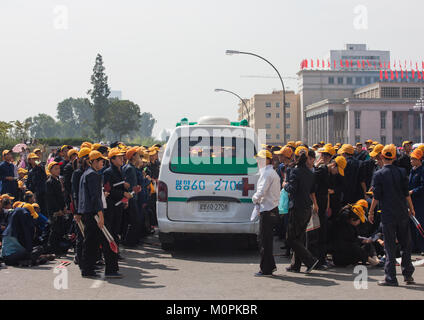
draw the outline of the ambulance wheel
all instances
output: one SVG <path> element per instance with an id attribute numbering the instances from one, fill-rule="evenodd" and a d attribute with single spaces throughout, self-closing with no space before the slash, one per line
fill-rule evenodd
<path id="1" fill-rule="evenodd" d="M 256 234 L 249 234 L 248 237 L 248 248 L 253 250 L 253 249 L 257 250 L 259 246 L 258 243 L 258 238 Z"/>

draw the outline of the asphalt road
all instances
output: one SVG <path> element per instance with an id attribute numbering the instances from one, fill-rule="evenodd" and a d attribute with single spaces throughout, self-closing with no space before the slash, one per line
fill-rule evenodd
<path id="1" fill-rule="evenodd" d="M 327 271 L 314 271 L 308 275 L 303 273 L 295 274 L 286 272 L 285 268 L 289 262 L 287 258 L 282 257 L 281 242 L 275 241 L 275 256 L 278 269 L 273 278 L 257 278 L 252 275 L 258 271 L 259 256 L 256 250 L 247 249 L 247 242 L 242 239 L 205 239 L 198 241 L 192 239 L 179 243 L 174 251 L 168 252 L 162 251 L 156 235 L 147 239 L 145 244 L 135 249 L 125 249 L 121 251 L 126 260 L 120 263 L 120 272 L 126 276 L 122 279 L 104 280 L 85 279 L 80 276 L 79 267 L 72 263 L 67 267 L 59 268 L 60 261 L 72 261 L 73 254 L 37 267 L 28 268 L 8 267 L 0 267 L 0 300 L 15 299 L 114 299 L 160 299 L 194 300 L 203 299 L 221 300 L 234 299 L 315 299 L 424 299 L 424 267 L 417 267 L 414 275 L 417 285 L 405 286 L 398 266 L 400 288 L 378 287 L 376 281 L 383 280 L 383 269 L 367 268 L 367 289 L 356 289 L 354 283 L 356 276 L 353 267 L 331 269 Z"/>

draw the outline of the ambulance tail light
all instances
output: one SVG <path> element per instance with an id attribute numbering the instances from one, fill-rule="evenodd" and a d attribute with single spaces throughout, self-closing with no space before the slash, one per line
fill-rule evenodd
<path id="1" fill-rule="evenodd" d="M 168 190 L 167 186 L 164 182 L 160 181 L 158 183 L 158 201 L 161 202 L 168 202 Z"/>

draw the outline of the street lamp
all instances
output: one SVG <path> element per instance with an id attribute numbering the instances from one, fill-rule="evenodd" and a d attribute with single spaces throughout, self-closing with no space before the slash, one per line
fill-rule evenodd
<path id="1" fill-rule="evenodd" d="M 241 54 L 251 55 L 261 59 L 268 63 L 277 73 L 282 85 L 283 91 L 283 139 L 284 145 L 286 142 L 286 113 L 285 92 L 285 88 L 284 83 L 281 76 L 279 72 L 273 64 L 263 57 L 253 53 L 234 50 L 226 50 L 226 54 L 228 55 Z"/>
<path id="2" fill-rule="evenodd" d="M 226 92 L 234 95 L 238 98 L 240 99 L 244 106 L 246 114 L 247 114 L 247 119 L 249 127 L 250 125 L 250 117 L 248 109 L 246 104 L 244 100 L 237 94 L 233 92 L 228 90 L 218 88 L 213 91 L 218 92 Z"/>
<path id="3" fill-rule="evenodd" d="M 424 104 L 424 100 L 422 96 L 420 99 L 418 99 L 414 107 L 413 106 L 414 111 L 419 112 L 420 116 L 420 133 L 421 139 L 420 143 L 423 143 L 423 122 Z"/>

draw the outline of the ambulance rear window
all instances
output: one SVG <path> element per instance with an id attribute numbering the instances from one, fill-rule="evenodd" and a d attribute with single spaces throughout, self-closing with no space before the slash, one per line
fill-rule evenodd
<path id="1" fill-rule="evenodd" d="M 171 156 L 170 170 L 175 173 L 217 175 L 239 175 L 254 174 L 258 172 L 257 162 L 254 157 L 256 150 L 254 143 L 250 140 L 245 138 L 227 137 L 180 137 L 177 141 L 175 146 L 172 151 Z"/>

